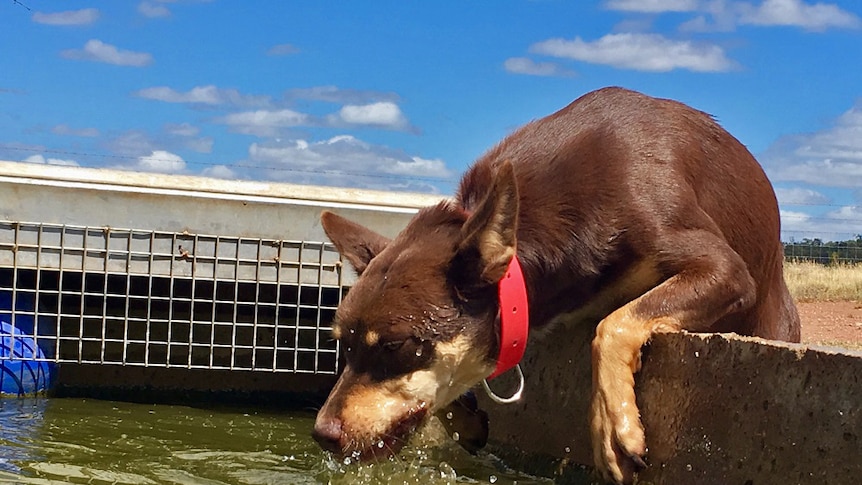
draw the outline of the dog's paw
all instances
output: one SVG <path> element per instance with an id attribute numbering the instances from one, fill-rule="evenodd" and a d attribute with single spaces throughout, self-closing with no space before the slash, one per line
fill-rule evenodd
<path id="1" fill-rule="evenodd" d="M 594 461 L 597 469 L 606 481 L 619 484 L 633 484 L 634 474 L 646 466 L 643 458 L 646 452 L 644 432 L 636 405 L 625 401 L 611 403 L 603 392 L 594 393 L 591 411 L 591 429 Z"/>
<path id="2" fill-rule="evenodd" d="M 475 454 L 487 444 L 489 432 L 489 421 L 487 413 L 479 408 L 476 398 L 472 391 L 469 391 L 436 413 L 449 436 L 454 438 L 460 446 L 470 453 Z"/>

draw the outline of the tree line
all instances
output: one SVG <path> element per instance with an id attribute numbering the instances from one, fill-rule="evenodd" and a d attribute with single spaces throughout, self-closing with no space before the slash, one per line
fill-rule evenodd
<path id="1" fill-rule="evenodd" d="M 806 238 L 801 241 L 784 242 L 784 254 L 786 259 L 792 261 L 808 261 L 826 265 L 832 265 L 841 263 L 852 264 L 862 262 L 862 235 L 857 235 L 855 239 L 843 241 L 824 241 L 818 238 Z"/>

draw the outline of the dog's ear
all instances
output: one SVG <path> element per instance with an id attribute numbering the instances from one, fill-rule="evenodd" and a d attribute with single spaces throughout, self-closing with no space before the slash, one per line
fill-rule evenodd
<path id="1" fill-rule="evenodd" d="M 362 274 L 371 260 L 384 249 L 391 240 L 363 226 L 328 211 L 323 211 L 321 218 L 322 226 L 326 234 L 342 256 L 352 265 L 358 275 Z"/>
<path id="2" fill-rule="evenodd" d="M 498 168 L 491 187 L 485 198 L 464 224 L 461 232 L 462 240 L 458 249 L 458 254 L 463 257 L 472 254 L 478 256 L 478 275 L 481 283 L 496 284 L 503 278 L 510 262 L 516 251 L 516 236 L 518 223 L 519 197 L 513 166 L 510 161 L 504 161 Z"/>

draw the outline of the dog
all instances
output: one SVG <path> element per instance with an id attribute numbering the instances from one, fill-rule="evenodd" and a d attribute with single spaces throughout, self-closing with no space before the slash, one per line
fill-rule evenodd
<path id="1" fill-rule="evenodd" d="M 333 213 L 325 211 L 320 218 L 325 233 L 359 276 L 336 311 L 331 332 L 346 356 L 343 372 L 317 416 L 312 435 L 325 450 L 362 460 L 395 454 L 414 430 L 496 370 L 498 357 L 509 344 L 501 344 L 501 321 L 507 309 L 501 303 L 499 285 L 516 261 L 522 270 L 532 345 L 566 345 L 533 338 L 555 325 L 596 324 L 591 350 L 592 392 L 589 420 L 595 468 L 610 482 L 630 484 L 645 462 L 646 444 L 634 393 L 634 375 L 640 368 L 640 350 L 656 332 L 728 332 L 794 342 L 800 339 L 799 317 L 783 278 L 783 257 L 777 201 L 765 173 L 749 151 L 710 116 L 678 102 L 614 87 L 589 92 L 558 112 L 523 126 L 477 160 L 462 178 L 455 198 L 421 210 L 393 240 Z"/>

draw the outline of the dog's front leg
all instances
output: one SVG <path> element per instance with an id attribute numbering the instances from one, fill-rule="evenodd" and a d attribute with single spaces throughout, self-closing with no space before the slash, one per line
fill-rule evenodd
<path id="1" fill-rule="evenodd" d="M 646 452 L 645 439 L 634 392 L 634 374 L 640 369 L 640 349 L 655 331 L 673 331 L 679 328 L 678 323 L 669 318 L 642 321 L 632 314 L 633 302 L 614 312 L 600 322 L 592 346 L 592 368 L 593 390 L 591 409 L 591 429 L 594 460 L 598 469 L 606 480 L 618 483 L 631 483 L 634 473 L 645 466 L 642 457 Z"/>
<path id="2" fill-rule="evenodd" d="M 707 256 L 695 252 L 697 265 L 680 261 L 681 265 L 696 268 L 683 270 L 607 316 L 598 325 L 592 347 L 592 367 L 593 391 L 590 417 L 594 459 L 598 469 L 607 480 L 619 483 L 631 483 L 635 472 L 644 466 L 643 457 L 646 451 L 645 438 L 634 393 L 634 375 L 640 368 L 641 349 L 654 333 L 684 330 L 702 331 L 708 329 L 714 322 L 730 313 L 747 309 L 754 303 L 756 291 L 753 280 L 741 259 L 732 249 L 713 238 L 703 237 L 704 243 L 712 252 Z"/>

